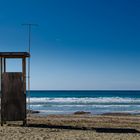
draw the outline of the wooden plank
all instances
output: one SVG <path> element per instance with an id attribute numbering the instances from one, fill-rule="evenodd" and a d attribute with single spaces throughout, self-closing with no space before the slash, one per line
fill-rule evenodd
<path id="1" fill-rule="evenodd" d="M 0 93 L 1 91 L 1 83 L 2 71 L 2 58 L 0 58 Z"/>
<path id="2" fill-rule="evenodd" d="M 6 58 L 4 58 L 4 72 L 6 72 Z"/>
<path id="3" fill-rule="evenodd" d="M 5 58 L 23 58 L 30 57 L 30 54 L 27 52 L 0 52 L 0 57 Z"/>
<path id="4" fill-rule="evenodd" d="M 22 58 L 22 72 L 23 82 L 24 94 L 26 98 L 26 58 Z M 25 118 L 23 122 L 23 125 L 26 125 L 26 103 L 25 105 Z"/>
<path id="5" fill-rule="evenodd" d="M 25 120 L 26 114 L 26 97 L 24 93 L 23 81 L 22 77 L 22 73 L 17 72 L 15 73 L 9 72 L 7 73 L 3 73 L 2 76 L 2 93 L 1 102 L 2 120 L 5 121 L 16 121 Z"/>
<path id="6" fill-rule="evenodd" d="M 24 90 L 25 95 L 26 93 L 26 58 L 23 58 L 22 61 L 22 72 L 23 80 Z"/>
<path id="7" fill-rule="evenodd" d="M 1 71 L 1 77 L 0 81 L 1 79 L 1 85 L 0 83 L 1 89 L 1 97 L 2 97 L 2 73 L 3 67 L 2 69 L 3 65 L 2 60 L 4 58 L 0 58 L 1 64 L 1 69 L 0 67 Z M 3 126 L 3 119 L 2 108 L 1 111 L 1 126 Z M 1 104 L 1 109 L 2 107 L 2 103 Z M 2 102 L 2 98 L 1 98 L 1 102 Z"/>

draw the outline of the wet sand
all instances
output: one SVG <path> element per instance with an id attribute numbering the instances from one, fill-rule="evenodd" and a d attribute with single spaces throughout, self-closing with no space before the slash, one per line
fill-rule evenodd
<path id="1" fill-rule="evenodd" d="M 44 116 L 31 115 L 28 119 L 28 127 L 25 127 L 21 126 L 21 122 L 7 122 L 4 126 L 0 127 L 0 139 L 6 140 L 10 139 L 11 140 L 95 140 L 127 140 L 140 140 L 140 116 L 128 115 L 119 115 L 121 116 L 115 115 L 101 115 L 97 116 L 93 115 L 51 115 L 42 117 Z"/>

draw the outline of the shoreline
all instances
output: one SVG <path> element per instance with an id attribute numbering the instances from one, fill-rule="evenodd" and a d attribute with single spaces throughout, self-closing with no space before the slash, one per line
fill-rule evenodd
<path id="1" fill-rule="evenodd" d="M 41 115 L 34 113 L 36 114 L 30 114 L 27 118 L 28 127 L 23 127 L 21 122 L 7 122 L 2 128 L 0 125 L 0 135 L 1 139 L 11 139 L 15 140 L 24 139 L 31 139 L 47 140 L 45 139 L 52 140 L 91 140 L 95 139 L 100 140 L 104 139 L 105 140 L 114 140 L 118 139 L 133 140 L 138 140 L 140 137 L 140 116 L 136 115 L 125 115 L 121 116 L 113 115 L 102 115 L 82 114 L 78 114 L 74 115 L 74 114 L 69 115 L 65 114 L 63 115 L 53 114 L 55 115 L 39 116 Z"/>
<path id="2" fill-rule="evenodd" d="M 83 114 L 92 115 L 94 116 L 95 115 L 99 115 L 112 116 L 135 116 L 140 115 L 140 113 L 136 113 L 122 112 L 110 112 L 99 114 L 93 114 L 92 112 L 82 111 L 77 111 L 72 113 L 66 114 L 56 114 L 58 113 L 51 114 L 47 113 L 49 114 L 40 111 L 38 110 L 28 110 L 27 108 L 27 115 L 28 113 L 33 114 L 37 114 L 41 116 L 56 115 L 85 115 Z"/>
<path id="3" fill-rule="evenodd" d="M 36 114 L 29 114 L 31 115 L 27 117 L 29 121 L 29 124 L 37 124 L 51 126 L 55 127 L 55 126 L 59 127 L 59 126 L 63 128 L 63 126 L 67 126 L 77 128 L 84 128 L 88 129 L 86 130 L 91 129 L 94 127 L 116 128 L 138 128 L 140 131 L 140 114 L 138 115 L 137 113 L 137 115 L 121 113 L 109 113 L 100 115 L 88 114 L 59 114 L 41 115 L 38 113 L 39 114 L 34 113 Z"/>
<path id="4" fill-rule="evenodd" d="M 30 124 L 34 126 L 46 126 L 50 128 L 60 128 L 64 129 L 66 128 L 71 129 L 90 130 L 94 129 L 95 128 L 112 128 L 114 129 L 118 128 L 127 129 L 125 128 L 137 129 L 140 133 L 140 114 L 134 114 L 116 113 L 109 113 L 100 115 L 90 114 L 56 114 L 44 115 L 40 115 L 39 113 L 35 113 L 33 114 L 27 115 L 27 119 L 29 123 Z"/>

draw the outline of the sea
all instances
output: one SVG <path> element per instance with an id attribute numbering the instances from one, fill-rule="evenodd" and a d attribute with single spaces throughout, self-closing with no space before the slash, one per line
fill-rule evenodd
<path id="1" fill-rule="evenodd" d="M 140 91 L 110 91 L 112 90 L 106 91 L 93 91 L 89 90 L 79 91 L 75 90 L 77 91 L 30 91 L 30 98 L 28 98 L 28 92 L 27 95 L 27 103 L 28 103 L 27 107 L 32 110 L 39 111 L 40 113 L 39 112 L 40 115 L 61 114 L 72 114 L 75 112 L 80 111 L 91 112 L 91 114 L 95 114 L 95 115 L 107 113 L 123 113 L 140 114 Z"/>

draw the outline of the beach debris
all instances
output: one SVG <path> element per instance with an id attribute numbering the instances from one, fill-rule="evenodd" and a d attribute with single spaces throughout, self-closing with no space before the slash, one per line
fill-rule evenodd
<path id="1" fill-rule="evenodd" d="M 31 110 L 27 110 L 27 115 L 28 113 L 33 114 L 40 113 L 40 111 Z"/>
<path id="2" fill-rule="evenodd" d="M 129 116 L 133 114 L 130 113 L 120 112 L 117 112 L 113 113 L 104 113 L 101 115 L 114 116 Z"/>
<path id="3" fill-rule="evenodd" d="M 91 112 L 79 111 L 75 112 L 74 111 L 74 115 L 80 115 L 91 114 Z"/>

